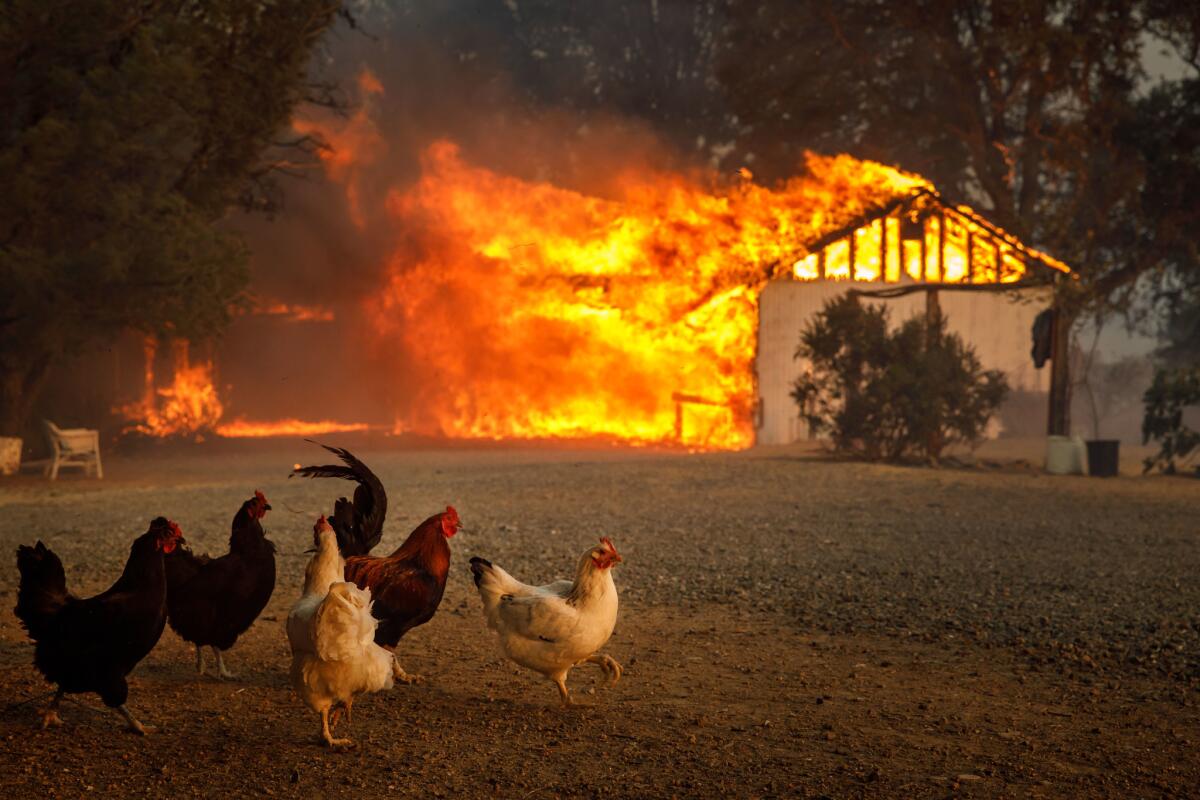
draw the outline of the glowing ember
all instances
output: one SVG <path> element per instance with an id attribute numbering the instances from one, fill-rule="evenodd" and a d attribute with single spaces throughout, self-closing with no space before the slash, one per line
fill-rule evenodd
<path id="1" fill-rule="evenodd" d="M 291 321 L 300 322 L 331 322 L 335 320 L 334 312 L 330 309 L 314 306 L 308 306 L 280 303 L 259 304 L 254 310 L 254 314 L 285 317 Z"/>
<path id="2" fill-rule="evenodd" d="M 294 419 L 254 422 L 239 418 L 230 422 L 217 425 L 215 431 L 218 435 L 228 438 L 259 438 L 281 436 L 311 436 L 320 434 L 365 431 L 370 427 L 364 423 L 345 423 L 331 420 L 309 421 Z"/>

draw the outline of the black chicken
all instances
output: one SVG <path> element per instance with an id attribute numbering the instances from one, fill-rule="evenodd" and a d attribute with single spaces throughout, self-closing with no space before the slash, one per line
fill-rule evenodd
<path id="1" fill-rule="evenodd" d="M 104 593 L 85 599 L 76 597 L 67 590 L 64 568 L 59 558 L 39 540 L 34 547 L 19 546 L 16 553 L 20 580 L 15 613 L 36 644 L 34 663 L 48 681 L 57 686 L 57 694 L 43 714 L 43 727 L 61 724 L 57 711 L 64 693 L 98 692 L 104 704 L 121 712 L 131 730 L 144 735 L 149 730 L 134 718 L 125 705 L 128 695 L 126 676 L 152 650 L 162 634 L 166 620 L 166 581 L 163 557 L 184 540 L 177 524 L 159 516 L 150 523 L 149 530 L 134 541 L 121 577 Z"/>
<path id="2" fill-rule="evenodd" d="M 223 655 L 253 623 L 269 601 L 274 589 L 276 575 L 275 546 L 264 534 L 260 521 L 271 507 L 262 492 L 256 491 L 254 496 L 244 502 L 232 521 L 229 552 L 217 558 L 194 554 L 187 548 L 181 548 L 166 557 L 168 622 L 171 628 L 186 641 L 196 645 L 196 672 L 204 674 L 203 647 L 212 647 L 220 678 L 234 677 L 224 664 Z"/>

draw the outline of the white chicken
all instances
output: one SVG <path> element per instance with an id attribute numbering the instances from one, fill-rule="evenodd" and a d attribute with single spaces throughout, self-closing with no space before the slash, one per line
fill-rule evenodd
<path id="1" fill-rule="evenodd" d="M 306 568 L 303 594 L 288 615 L 287 631 L 292 653 L 291 679 L 294 687 L 308 706 L 322 715 L 322 739 L 331 747 L 352 746 L 351 740 L 333 738 L 331 731 L 343 710 L 349 723 L 354 696 L 392 687 L 392 654 L 373 642 L 377 623 L 372 615 L 370 592 L 344 581 L 344 561 L 339 553 L 335 534 L 323 515 L 314 528 L 316 551 Z"/>
<path id="2" fill-rule="evenodd" d="M 619 680 L 623 669 L 613 658 L 596 652 L 608 642 L 614 629 L 618 610 L 618 598 L 611 568 L 622 560 L 609 538 L 600 538 L 600 544 L 584 553 L 578 564 L 574 581 L 562 580 L 543 586 L 532 586 L 521 583 L 501 568 L 480 557 L 471 558 L 470 565 L 481 598 L 487 626 L 498 633 L 502 649 L 508 658 L 520 665 L 543 674 L 556 684 L 564 707 L 573 705 L 565 678 L 572 667 L 588 661 L 599 665 L 608 677 L 610 687 Z"/>

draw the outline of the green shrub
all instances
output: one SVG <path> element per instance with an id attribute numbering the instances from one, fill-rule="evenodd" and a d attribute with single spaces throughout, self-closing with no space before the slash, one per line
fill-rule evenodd
<path id="1" fill-rule="evenodd" d="M 796 358 L 810 361 L 810 370 L 795 382 L 792 394 L 800 408 L 801 416 L 815 433 L 829 433 L 835 449 L 871 460 L 899 461 L 918 457 L 935 461 L 949 444 L 980 441 L 988 422 L 1009 391 L 1003 372 L 983 369 L 973 349 L 947 330 L 944 317 L 929 323 L 924 316 L 916 316 L 890 331 L 887 308 L 862 305 L 851 294 L 830 300 L 803 331 Z"/>
<path id="2" fill-rule="evenodd" d="M 1184 407 L 1191 405 L 1200 405 L 1200 368 L 1157 369 L 1152 383 L 1144 395 L 1143 444 L 1153 441 L 1160 443 L 1160 452 L 1144 461 L 1144 473 L 1158 466 L 1166 474 L 1176 474 L 1176 459 L 1187 459 L 1200 444 L 1200 434 L 1185 425 L 1182 420 Z"/>

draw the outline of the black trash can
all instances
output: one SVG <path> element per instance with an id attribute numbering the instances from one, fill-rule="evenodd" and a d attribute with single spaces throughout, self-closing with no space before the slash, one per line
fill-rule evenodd
<path id="1" fill-rule="evenodd" d="M 1119 440 L 1090 440 L 1086 442 L 1089 475 L 1095 477 L 1113 477 L 1119 474 Z"/>

